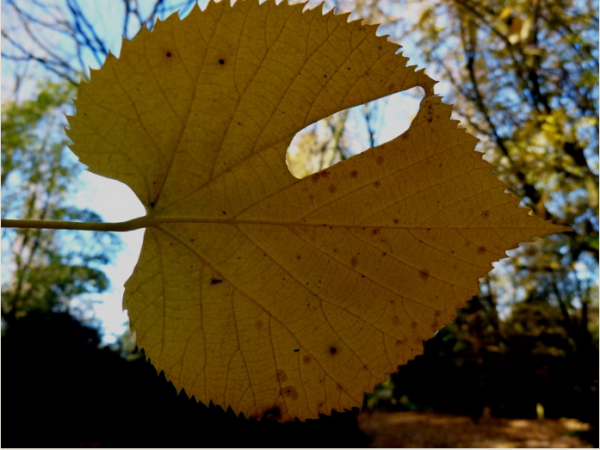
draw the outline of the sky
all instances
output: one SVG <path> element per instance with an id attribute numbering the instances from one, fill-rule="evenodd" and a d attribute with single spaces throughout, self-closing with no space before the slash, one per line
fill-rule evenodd
<path id="1" fill-rule="evenodd" d="M 103 267 L 111 283 L 107 292 L 86 296 L 93 301 L 95 314 L 102 324 L 103 342 L 109 344 L 115 342 L 127 330 L 128 324 L 127 314 L 122 310 L 123 286 L 133 271 L 141 249 L 144 231 L 137 230 L 120 234 L 122 246 L 111 263 Z M 106 178 L 84 171 L 79 180 L 80 188 L 69 203 L 80 208 L 90 209 L 98 213 L 105 222 L 119 222 L 145 215 L 145 209 L 129 187 L 120 182 Z M 379 101 L 383 111 L 377 143 L 384 143 L 399 135 L 407 128 L 418 109 L 419 98 L 411 92 L 395 95 Z M 112 53 L 118 56 L 120 51 L 123 18 L 122 3 L 111 0 L 100 2 L 80 2 L 85 6 L 84 13 L 92 19 L 101 36 L 107 43 Z M 4 99 L 11 88 L 7 84 L 13 79 L 10 66 L 5 64 L 2 68 L 2 90 Z M 406 56 L 411 58 L 410 65 L 418 64 L 418 52 L 407 42 L 403 42 Z M 84 61 L 92 68 L 99 68 L 99 63 L 90 55 L 83 55 Z M 50 44 L 60 50 L 61 46 L 66 50 L 70 42 L 59 40 Z M 443 83 L 436 86 L 437 92 L 443 95 L 449 88 Z M 22 97 L 27 95 L 27 88 L 33 90 L 34 83 L 18 94 Z M 45 76 L 43 72 L 32 72 L 33 78 Z M 148 8 L 154 2 L 141 2 Z M 200 5 L 203 9 L 207 1 L 203 0 Z M 312 0 L 311 6 L 318 4 Z M 411 12 L 405 12 L 404 17 Z M 134 35 L 136 30 L 131 30 Z"/>

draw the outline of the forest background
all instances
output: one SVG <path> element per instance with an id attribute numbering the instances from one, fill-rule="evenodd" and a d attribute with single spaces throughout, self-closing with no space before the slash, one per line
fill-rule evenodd
<path id="1" fill-rule="evenodd" d="M 592 424 L 598 441 L 598 2 L 582 0 L 424 0 L 342 0 L 325 2 L 325 10 L 353 11 L 351 18 L 381 24 L 380 33 L 403 45 L 406 56 L 440 83 L 436 91 L 455 106 L 454 117 L 481 141 L 478 147 L 497 168 L 495 174 L 538 216 L 571 227 L 571 232 L 549 236 L 515 250 L 480 281 L 480 292 L 425 347 L 425 353 L 401 368 L 365 399 L 365 407 L 444 412 L 479 418 L 487 410 L 493 417 L 573 417 Z M 199 405 L 176 392 L 136 350 L 134 337 L 122 328 L 108 326 L 101 293 L 113 291 L 120 252 L 135 247 L 126 237 L 104 233 L 2 229 L 2 261 L 3 445 L 16 447 L 79 446 L 315 446 L 317 433 L 323 431 L 330 441 L 319 440 L 317 446 L 356 446 L 368 443 L 355 426 L 356 411 L 306 424 L 257 423 L 241 419 L 216 407 Z M 99 9 L 91 2 L 72 0 L 2 0 L 2 218 L 97 221 L 116 219 L 99 216 L 87 193 L 83 169 L 67 147 L 64 113 L 73 113 L 72 101 L 81 79 L 89 78 L 89 67 L 99 68 L 109 51 L 118 55 L 120 37 L 133 38 L 139 29 L 180 10 L 184 17 L 195 1 L 109 1 Z M 298 134 L 288 154 L 288 164 L 295 176 L 305 176 L 399 135 L 417 110 L 418 98 L 409 92 L 335 114 Z M 404 123 L 389 117 L 404 116 Z"/>

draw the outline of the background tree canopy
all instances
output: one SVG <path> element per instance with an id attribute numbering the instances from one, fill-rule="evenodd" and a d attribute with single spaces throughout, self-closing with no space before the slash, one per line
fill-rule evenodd
<path id="1" fill-rule="evenodd" d="M 376 24 L 403 46 L 412 63 L 427 67 L 429 75 L 439 80 L 444 101 L 455 104 L 455 115 L 481 142 L 478 147 L 497 168 L 496 173 L 522 202 L 542 217 L 570 227 L 572 232 L 550 236 L 517 249 L 481 281 L 481 293 L 426 345 L 426 352 L 393 375 L 388 405 L 401 409 L 430 409 L 478 416 L 486 405 L 498 416 L 534 417 L 539 403 L 548 417 L 575 416 L 598 426 L 598 33 L 598 1 L 568 0 L 479 1 L 463 0 L 388 1 L 382 0 L 343 0 L 325 3 Z M 99 221 L 93 212 L 68 206 L 81 167 L 65 146 L 63 113 L 69 110 L 79 79 L 88 77 L 88 65 L 99 68 L 110 50 L 118 52 L 118 37 L 132 38 L 143 24 L 151 29 L 154 21 L 180 9 L 184 15 L 194 1 L 110 2 L 111 25 L 87 2 L 60 0 L 49 2 L 7 0 L 2 6 L 3 103 L 2 108 L 2 217 Z M 10 409 L 19 404 L 40 408 L 38 397 L 30 394 L 23 370 L 63 370 L 46 356 L 62 351 L 64 371 L 76 354 L 65 336 L 38 347 L 39 340 L 67 328 L 63 319 L 42 319 L 58 312 L 72 311 L 73 299 L 106 289 L 108 281 L 101 268 L 115 251 L 114 236 L 103 234 L 2 229 L 2 245 L 9 255 L 3 264 L 2 309 L 6 372 L 23 397 L 4 399 Z M 289 155 L 289 167 L 298 175 L 312 173 L 382 141 L 386 124 L 381 101 L 333 115 L 298 136 L 296 152 Z M 45 423 L 60 446 L 104 439 L 95 433 L 72 435 L 55 431 L 52 415 L 41 407 L 35 425 Z M 95 333 L 73 331 L 73 339 L 86 343 L 91 366 L 116 356 L 96 349 L 99 341 Z M 28 441 L 22 436 L 11 441 L 15 445 L 48 445 L 48 441 Z M 113 370 L 130 370 L 127 362 L 117 357 Z M 18 430 L 17 420 L 7 419 L 5 430 Z M 106 423 L 99 412 L 89 419 Z M 60 383 L 61 377 L 47 377 L 48 383 Z M 177 400 L 189 413 L 193 408 L 182 400 Z M 146 393 L 135 391 L 139 404 Z M 24 364 L 31 353 L 38 357 Z M 144 368 L 146 376 L 156 376 Z"/>

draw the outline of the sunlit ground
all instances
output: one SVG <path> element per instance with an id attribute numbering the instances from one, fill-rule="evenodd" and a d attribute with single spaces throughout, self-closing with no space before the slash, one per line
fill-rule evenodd
<path id="1" fill-rule="evenodd" d="M 430 412 L 403 412 L 365 411 L 358 416 L 359 427 L 371 439 L 371 447 L 440 448 L 456 447 L 487 448 L 594 448 L 576 435 L 589 429 L 589 425 L 573 419 L 544 419 L 540 420 L 481 418 L 477 424 L 469 417 L 439 414 Z"/>

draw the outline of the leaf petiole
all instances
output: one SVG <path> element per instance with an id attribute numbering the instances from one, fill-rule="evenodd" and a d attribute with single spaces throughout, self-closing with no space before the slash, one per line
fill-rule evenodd
<path id="1" fill-rule="evenodd" d="M 70 230 L 95 231 L 106 232 L 125 232 L 147 227 L 152 226 L 150 216 L 143 216 L 128 221 L 112 223 L 92 222 L 78 222 L 39 220 L 1 219 L 1 228 L 18 228 L 41 229 Z"/>

